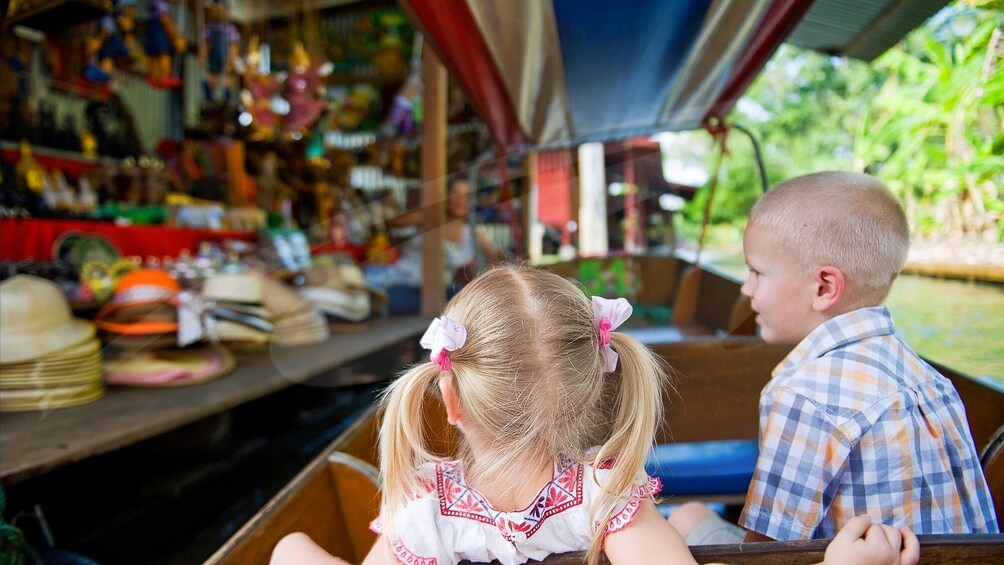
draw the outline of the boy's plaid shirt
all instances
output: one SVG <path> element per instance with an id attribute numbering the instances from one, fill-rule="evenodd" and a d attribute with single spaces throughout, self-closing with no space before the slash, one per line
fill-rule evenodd
<path id="1" fill-rule="evenodd" d="M 760 398 L 760 455 L 739 524 L 777 540 L 831 538 L 848 519 L 862 513 L 891 526 L 910 526 L 916 534 L 998 532 L 994 508 L 967 423 L 964 407 L 952 384 L 921 359 L 894 335 L 893 321 L 886 307 L 863 308 L 834 318 L 815 328 L 775 369 Z"/>

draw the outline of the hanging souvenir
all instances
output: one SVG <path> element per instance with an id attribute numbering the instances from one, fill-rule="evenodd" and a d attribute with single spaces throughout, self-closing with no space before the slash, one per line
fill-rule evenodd
<path id="1" fill-rule="evenodd" d="M 199 53 L 200 62 L 209 74 L 202 84 L 204 98 L 207 102 L 214 100 L 217 87 L 222 84 L 224 102 L 231 99 L 232 78 L 239 61 L 239 51 L 240 35 L 236 27 L 229 19 L 229 10 L 223 0 L 214 0 L 206 9 L 208 23 L 203 32 Z"/>
<path id="2" fill-rule="evenodd" d="M 170 5 L 174 0 L 150 0 L 148 6 L 147 33 L 145 40 L 145 51 L 149 58 L 148 65 L 148 83 L 157 88 L 173 88 L 181 85 L 181 80 L 173 68 L 173 54 L 185 52 L 188 43 L 180 32 L 171 17 Z M 180 14 L 185 14 L 183 9 Z"/>
<path id="3" fill-rule="evenodd" d="M 267 71 L 263 70 L 262 55 L 257 36 L 252 36 L 248 43 L 248 52 L 245 59 L 244 70 L 244 88 L 241 93 L 241 101 L 251 120 L 246 124 L 252 129 L 251 139 L 257 141 L 271 139 L 274 135 L 279 118 L 272 108 L 272 99 L 278 92 L 278 87 L 276 81 Z"/>
<path id="4" fill-rule="evenodd" d="M 422 95 L 423 85 L 421 75 L 421 35 L 416 34 L 416 46 L 408 75 L 394 99 L 392 107 L 382 128 L 383 132 L 388 135 L 413 135 L 416 131 L 416 124 L 421 121 L 422 105 Z"/>
<path id="5" fill-rule="evenodd" d="M 330 63 L 316 70 L 311 64 L 310 59 L 302 43 L 297 41 L 294 45 L 290 63 L 290 70 L 285 82 L 284 97 L 289 102 L 289 112 L 283 120 L 283 130 L 285 134 L 294 139 L 300 139 L 306 131 L 316 122 L 326 105 L 323 101 L 318 99 L 322 87 L 321 80 L 323 76 L 330 73 Z"/>
<path id="6" fill-rule="evenodd" d="M 102 83 L 108 82 L 116 66 L 116 61 L 120 59 L 126 59 L 130 57 L 130 52 L 125 41 L 126 36 L 131 34 L 134 28 L 133 11 L 136 0 L 119 0 L 115 15 L 104 15 L 98 22 L 98 32 L 87 40 L 87 50 L 90 58 L 90 62 L 84 72 L 84 77 L 91 81 Z"/>

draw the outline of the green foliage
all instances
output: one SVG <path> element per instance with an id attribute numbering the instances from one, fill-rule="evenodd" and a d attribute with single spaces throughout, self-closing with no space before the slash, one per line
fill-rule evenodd
<path id="1" fill-rule="evenodd" d="M 857 170 L 877 175 L 903 200 L 917 234 L 989 237 L 1002 242 L 1004 210 L 1000 189 L 1004 176 L 1004 61 L 991 44 L 1004 41 L 1004 6 L 1003 0 L 972 0 L 953 3 L 872 63 L 821 55 L 783 44 L 729 118 L 732 122 L 744 124 L 760 138 L 771 186 L 793 176 L 826 169 Z M 739 229 L 760 191 L 753 151 L 744 136 L 733 133 L 730 138 L 710 221 L 714 225 Z M 685 222 L 700 225 L 707 196 L 707 186 L 681 211 Z M 681 236 L 693 231 L 681 225 Z"/>

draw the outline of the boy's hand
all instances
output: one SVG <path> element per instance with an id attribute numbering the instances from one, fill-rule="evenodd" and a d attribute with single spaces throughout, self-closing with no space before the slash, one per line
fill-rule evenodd
<path id="1" fill-rule="evenodd" d="M 824 564 L 914 565 L 919 560 L 920 550 L 918 540 L 909 528 L 896 529 L 886 525 L 872 524 L 870 516 L 862 515 L 850 520 L 837 534 L 826 550 Z"/>

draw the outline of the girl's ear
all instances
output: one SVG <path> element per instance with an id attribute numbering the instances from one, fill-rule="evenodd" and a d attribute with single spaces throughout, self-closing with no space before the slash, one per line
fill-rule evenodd
<path id="1" fill-rule="evenodd" d="M 438 380 L 438 384 L 447 414 L 449 424 L 456 426 L 460 425 L 463 418 L 463 412 L 460 403 L 459 397 L 453 384 L 453 380 L 452 375 L 442 375 Z"/>
<path id="2" fill-rule="evenodd" d="M 834 307 L 841 299 L 845 291 L 846 285 L 843 273 L 838 268 L 830 266 L 824 266 L 817 270 L 815 276 L 815 295 L 813 296 L 812 305 L 813 310 L 819 312 L 825 312 Z"/>

